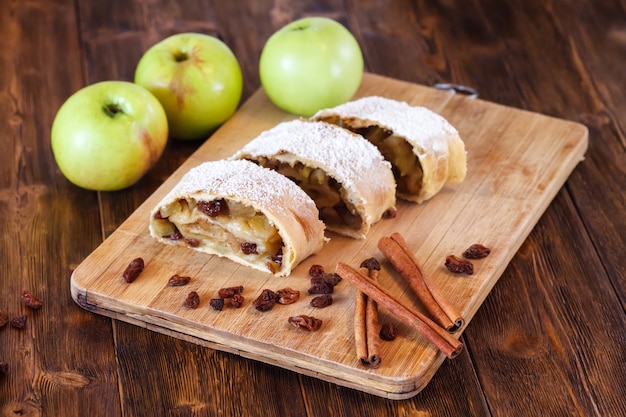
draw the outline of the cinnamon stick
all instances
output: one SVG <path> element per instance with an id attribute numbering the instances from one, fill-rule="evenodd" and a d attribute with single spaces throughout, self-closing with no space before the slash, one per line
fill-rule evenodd
<path id="1" fill-rule="evenodd" d="M 366 332 L 367 340 L 368 360 L 371 368 L 375 368 L 379 367 L 382 361 L 380 354 L 380 338 L 379 334 L 380 330 L 378 319 L 378 307 L 377 302 L 369 297 L 367 297 L 366 306 Z M 379 270 L 373 269 L 368 269 L 368 275 L 370 279 L 376 282 L 378 279 Z"/>
<path id="2" fill-rule="evenodd" d="M 462 351 L 463 345 L 453 336 L 427 317 L 412 308 L 402 304 L 376 282 L 372 281 L 348 265 L 344 263 L 339 262 L 336 267 L 336 273 L 349 282 L 358 290 L 364 293 L 386 309 L 393 315 L 406 324 L 416 330 L 431 343 L 449 358 L 454 358 Z"/>
<path id="3" fill-rule="evenodd" d="M 355 306 L 354 325 L 355 343 L 357 358 L 360 364 L 369 368 L 369 358 L 367 346 L 366 317 L 366 312 L 367 296 L 357 289 L 355 297 Z"/>
<path id="4" fill-rule="evenodd" d="M 380 338 L 379 334 L 380 330 L 378 322 L 378 307 L 376 302 L 357 289 L 355 297 L 355 310 L 354 323 L 355 341 L 357 356 L 360 363 L 364 366 L 374 368 L 379 367 L 382 361 L 380 354 Z M 361 266 L 364 275 L 366 274 L 371 280 L 377 280 L 380 265 L 374 257 L 364 260 Z"/>
<path id="5" fill-rule="evenodd" d="M 405 240 L 401 234 L 396 232 L 391 235 L 391 239 L 395 241 L 406 253 L 420 272 L 421 276 L 432 295 L 454 325 L 449 331 L 454 332 L 462 328 L 465 322 L 463 317 L 457 308 L 450 301 L 447 296 L 443 294 L 438 286 L 434 282 L 431 276 L 425 272 L 423 268 L 407 245 Z"/>
<path id="6" fill-rule="evenodd" d="M 458 328 L 436 300 L 424 280 L 423 272 L 418 265 L 405 249 L 395 240 L 389 237 L 382 237 L 378 243 L 378 248 L 393 265 L 400 275 L 409 285 L 415 294 L 423 304 L 427 311 L 440 326 L 451 332 L 458 330 Z"/>

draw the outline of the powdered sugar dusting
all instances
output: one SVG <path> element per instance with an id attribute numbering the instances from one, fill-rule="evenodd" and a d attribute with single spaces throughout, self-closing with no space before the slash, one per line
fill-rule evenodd
<path id="1" fill-rule="evenodd" d="M 355 118 L 374 121 L 379 126 L 385 128 L 406 139 L 414 145 L 418 145 L 426 149 L 432 149 L 436 151 L 447 151 L 447 141 L 442 139 L 449 135 L 458 135 L 457 130 L 444 118 L 438 114 L 424 107 L 412 106 L 407 103 L 378 96 L 368 96 L 332 108 L 319 111 L 313 118 L 324 117 L 331 115 L 336 115 L 342 118 Z"/>
<path id="2" fill-rule="evenodd" d="M 354 179 L 377 174 L 381 169 L 389 170 L 391 166 L 388 162 L 384 160 L 378 149 L 368 141 L 363 138 L 337 126 L 326 123 L 300 120 L 294 120 L 288 122 L 284 122 L 267 131 L 263 132 L 232 157 L 235 158 L 256 157 L 263 156 L 272 157 L 287 153 L 295 155 L 299 159 L 308 160 L 307 165 L 335 173 L 338 181 L 343 181 L 345 187 Z"/>
<path id="3" fill-rule="evenodd" d="M 189 170 L 175 187 L 168 194 L 162 201 L 168 201 L 172 198 L 176 198 L 199 192 L 204 192 L 239 201 L 243 199 L 256 203 L 263 207 L 272 207 L 277 211 L 282 210 L 288 212 L 282 201 L 287 195 L 294 201 L 299 210 L 305 210 L 318 211 L 314 203 L 302 189 L 281 174 L 246 160 L 221 160 L 203 163 Z"/>

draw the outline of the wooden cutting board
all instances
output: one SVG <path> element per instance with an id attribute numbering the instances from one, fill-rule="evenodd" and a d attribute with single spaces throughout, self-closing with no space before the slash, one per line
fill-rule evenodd
<path id="1" fill-rule="evenodd" d="M 366 240 L 354 240 L 330 234 L 331 239 L 322 250 L 299 265 L 289 277 L 279 278 L 241 266 L 225 259 L 155 242 L 148 233 L 149 211 L 189 169 L 203 161 L 227 158 L 262 131 L 295 117 L 272 106 L 262 89 L 258 91 L 108 238 L 76 268 L 71 277 L 72 298 L 85 309 L 192 342 L 240 355 L 377 395 L 394 399 L 410 398 L 425 387 L 445 358 L 419 334 L 394 320 L 383 308 L 380 312 L 380 322 L 395 322 L 399 330 L 398 339 L 382 344 L 382 365 L 374 370 L 361 368 L 356 359 L 353 333 L 354 289 L 345 281 L 336 286 L 333 304 L 325 309 L 310 308 L 308 269 L 314 263 L 332 272 L 338 260 L 357 267 L 363 259 L 373 256 L 383 259 L 376 246 L 380 237 L 400 231 L 424 267 L 466 318 L 466 327 L 520 246 L 577 164 L 582 160 L 587 146 L 588 132 L 583 125 L 367 73 L 356 96 L 380 95 L 427 107 L 447 118 L 459 131 L 468 152 L 468 175 L 462 184 L 442 191 L 421 206 L 399 201 L 397 218 L 383 220 L 373 227 Z M 459 254 L 472 243 L 481 243 L 493 249 L 490 257 L 475 262 L 474 276 L 460 276 L 449 273 L 442 264 L 448 254 Z M 262 313 L 253 309 L 252 302 L 264 288 L 276 290 L 287 286 L 299 290 L 302 296 L 298 302 Z M 218 313 L 208 305 L 221 287 L 244 285 L 245 304 L 241 309 L 227 308 Z M 421 308 L 404 283 L 388 264 L 384 264 L 380 276 L 381 283 L 399 297 Z M 319 332 L 310 333 L 298 330 L 287 323 L 287 317 L 300 314 L 312 315 L 324 321 Z M 122 278 L 122 272 L 134 257 L 143 257 L 146 268 L 134 283 L 128 285 Z M 185 287 L 167 287 L 167 281 L 172 274 L 190 275 L 193 280 Z M 200 295 L 201 305 L 195 310 L 182 307 L 185 297 L 192 289 Z"/>

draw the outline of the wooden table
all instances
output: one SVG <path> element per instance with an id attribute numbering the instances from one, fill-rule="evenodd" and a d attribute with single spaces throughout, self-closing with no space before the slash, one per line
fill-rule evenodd
<path id="1" fill-rule="evenodd" d="M 0 245 L 0 309 L 12 316 L 27 314 L 28 324 L 21 331 L 8 325 L 0 330 L 0 362 L 7 365 L 0 375 L 0 415 L 97 416 L 101 415 L 376 416 L 484 415 L 599 416 L 626 416 L 626 313 L 626 168 L 626 80 L 626 13 L 620 1 L 608 1 L 418 2 L 268 2 L 132 1 L 6 0 L 0 8 L 0 34 L 5 46 L 0 53 L 0 136 L 4 146 L 0 158 L 0 223 L 3 235 Z M 229 353 L 218 351 L 86 311 L 72 300 L 69 283 L 72 271 L 181 165 L 201 144 L 173 141 L 155 168 L 134 187 L 115 193 L 95 193 L 75 187 L 61 175 L 50 151 L 50 127 L 58 108 L 69 95 L 87 84 L 110 79 L 132 80 L 138 58 L 153 43 L 176 32 L 197 31 L 219 36 L 235 51 L 245 78 L 244 101 L 259 88 L 258 57 L 268 35 L 289 21 L 308 14 L 332 17 L 349 27 L 361 44 L 368 72 L 428 86 L 438 83 L 452 83 L 475 88 L 484 100 L 582 123 L 589 128 L 589 150 L 532 231 L 461 337 L 466 348 L 460 357 L 445 361 L 426 388 L 412 398 L 393 401 Z M 44 300 L 44 308 L 31 312 L 19 298 L 25 288 Z"/>

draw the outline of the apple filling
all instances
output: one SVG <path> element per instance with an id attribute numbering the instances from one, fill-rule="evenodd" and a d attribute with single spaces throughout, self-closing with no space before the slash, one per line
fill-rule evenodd
<path id="1" fill-rule="evenodd" d="M 392 164 L 392 168 L 398 191 L 403 194 L 418 195 L 422 187 L 423 175 L 423 171 L 418 157 L 414 154 L 412 145 L 408 143 L 405 139 L 395 135 L 390 131 L 374 125 L 361 128 L 354 128 L 344 123 L 337 116 L 329 118 L 323 120 L 327 122 L 338 125 L 364 137 L 377 147 L 386 160 Z"/>
<path id="2" fill-rule="evenodd" d="M 320 214 L 320 218 L 330 229 L 348 226 L 355 230 L 360 230 L 363 221 L 357 211 L 344 195 L 345 191 L 337 181 L 331 177 L 322 169 L 307 166 L 300 162 L 289 163 L 263 157 L 259 157 L 256 161 L 260 165 L 278 172 L 289 178 L 301 187 L 315 202 Z"/>
<path id="3" fill-rule="evenodd" d="M 281 268 L 283 242 L 276 228 L 264 214 L 254 208 L 232 200 L 228 201 L 224 199 L 209 201 L 197 201 L 191 198 L 177 200 L 161 208 L 155 215 L 153 224 L 156 235 L 196 248 L 206 247 L 217 253 L 224 255 L 232 253 L 241 253 L 252 263 L 264 264 L 273 274 Z"/>

